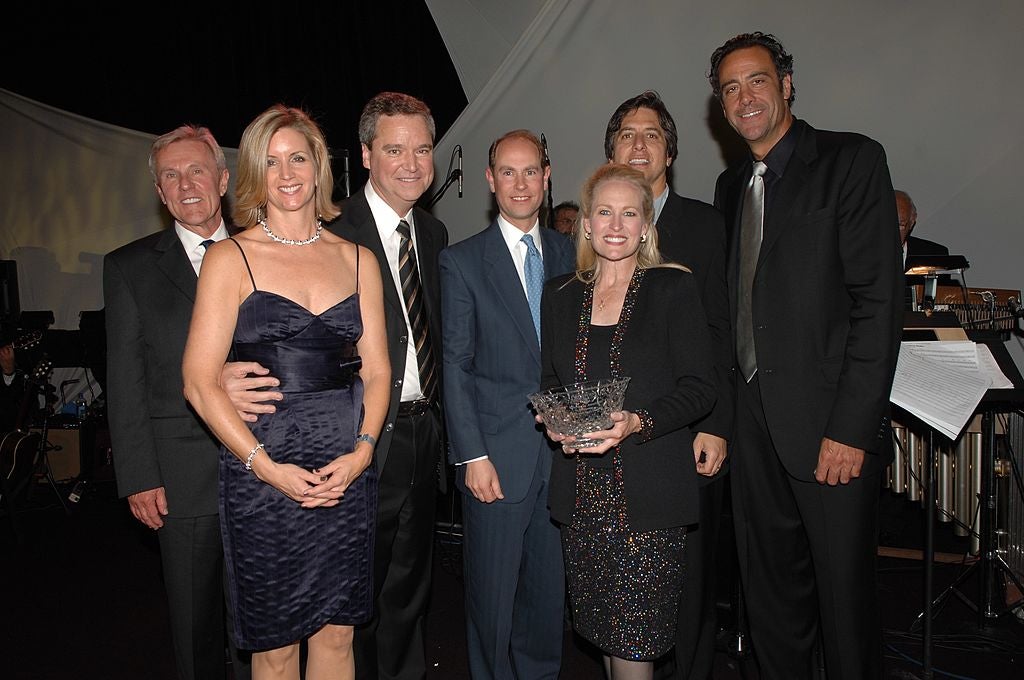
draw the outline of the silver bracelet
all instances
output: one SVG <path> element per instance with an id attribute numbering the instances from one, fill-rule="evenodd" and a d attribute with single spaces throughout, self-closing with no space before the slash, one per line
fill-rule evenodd
<path id="1" fill-rule="evenodd" d="M 257 443 L 257 445 L 251 449 L 245 462 L 244 466 L 247 471 L 252 471 L 252 462 L 255 456 L 261 449 L 265 451 L 264 444 L 262 443 Z"/>
<path id="2" fill-rule="evenodd" d="M 376 439 L 372 435 L 365 433 L 361 433 L 356 437 L 355 441 L 358 442 L 362 441 L 370 444 L 371 449 L 375 449 L 376 443 Z"/>

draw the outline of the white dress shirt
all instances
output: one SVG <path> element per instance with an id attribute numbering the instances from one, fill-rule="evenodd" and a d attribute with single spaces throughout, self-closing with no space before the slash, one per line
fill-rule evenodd
<path id="1" fill-rule="evenodd" d="M 522 242 L 523 236 L 528 233 L 532 238 L 543 260 L 543 248 L 539 225 L 539 221 L 535 221 L 533 226 L 528 232 L 524 232 L 504 219 L 500 214 L 496 221 L 514 262 L 524 294 L 527 294 L 525 274 L 525 261 L 527 253 L 526 244 Z"/>
<path id="2" fill-rule="evenodd" d="M 391 280 L 399 299 L 403 301 L 402 311 L 406 326 L 407 352 L 403 380 L 401 401 L 413 401 L 423 397 L 420 382 L 418 363 L 413 335 L 401 288 L 401 277 L 399 271 L 399 251 L 402 237 L 396 232 L 400 219 L 405 219 L 410 225 L 411 236 L 417 260 L 417 269 L 420 270 L 419 252 L 412 209 L 404 216 L 398 215 L 374 190 L 371 182 L 367 181 L 364 188 L 364 193 L 373 216 L 391 273 Z"/>
<path id="3" fill-rule="evenodd" d="M 207 248 L 201 244 L 207 239 L 199 235 L 183 226 L 179 222 L 175 221 L 175 230 L 178 237 L 181 242 L 197 276 L 200 272 L 202 260 L 205 254 Z M 228 238 L 229 234 L 222 218 L 220 225 L 210 238 L 210 240 L 219 241 Z"/>

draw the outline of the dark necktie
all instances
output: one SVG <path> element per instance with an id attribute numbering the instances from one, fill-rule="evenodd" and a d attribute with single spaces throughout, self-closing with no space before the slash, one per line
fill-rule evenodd
<path id="1" fill-rule="evenodd" d="M 736 330 L 737 356 L 742 375 L 745 381 L 749 382 L 757 370 L 756 354 L 753 332 L 752 309 L 752 288 L 762 239 L 764 210 L 764 175 L 768 167 L 762 162 L 758 161 L 753 164 L 753 173 L 744 195 L 741 218 L 737 319 Z"/>
<path id="2" fill-rule="evenodd" d="M 201 244 L 204 248 L 204 254 L 206 249 L 211 245 L 215 243 L 215 241 L 211 239 L 207 239 L 203 241 L 202 242 Z"/>
<path id="3" fill-rule="evenodd" d="M 403 296 L 415 344 L 421 390 L 425 399 L 432 400 L 436 399 L 436 364 L 428 332 L 427 321 L 416 257 L 412 242 L 410 226 L 406 220 L 401 220 L 397 228 L 401 241 L 399 251 L 399 272 Z"/>
<path id="4" fill-rule="evenodd" d="M 540 342 L 540 304 L 543 286 L 543 262 L 540 254 L 531 235 L 527 234 L 520 239 L 526 246 L 527 250 L 524 269 L 524 276 L 526 283 L 528 300 L 537 336 Z"/>

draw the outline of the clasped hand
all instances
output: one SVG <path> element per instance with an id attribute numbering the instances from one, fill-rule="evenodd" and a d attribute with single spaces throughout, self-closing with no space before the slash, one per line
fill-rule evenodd
<path id="1" fill-rule="evenodd" d="M 261 480 L 273 486 L 288 497 L 305 508 L 332 507 L 338 504 L 349 486 L 368 466 L 372 460 L 372 452 L 369 456 L 358 445 L 356 451 L 339 456 L 323 467 L 310 471 L 290 463 L 279 463 L 257 464 L 258 460 L 253 462 L 253 470 Z"/>
<path id="2" fill-rule="evenodd" d="M 575 445 L 577 436 L 559 434 L 546 427 L 547 436 L 553 441 L 560 444 L 566 454 L 580 453 L 595 455 L 602 455 L 619 444 L 629 436 L 639 431 L 641 427 L 639 417 L 628 411 L 616 411 L 609 414 L 613 423 L 609 429 L 586 433 L 580 436 L 581 438 L 602 440 L 600 445 L 588 447 L 580 447 Z M 535 420 L 540 423 L 544 423 L 542 416 L 538 415 Z"/>

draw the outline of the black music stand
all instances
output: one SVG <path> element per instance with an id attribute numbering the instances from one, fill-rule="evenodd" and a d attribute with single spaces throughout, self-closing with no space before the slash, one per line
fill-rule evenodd
<path id="1" fill-rule="evenodd" d="M 1014 385 L 1013 389 L 988 389 L 974 412 L 982 415 L 982 473 L 979 493 L 980 535 L 979 559 L 967 567 L 935 600 L 931 598 L 934 555 L 934 537 L 935 507 L 933 430 L 929 429 L 928 442 L 922 482 L 926 520 L 924 561 L 925 575 L 925 609 L 918 617 L 918 621 L 923 621 L 923 670 L 925 678 L 931 678 L 931 637 L 934 608 L 941 605 L 952 593 L 978 615 L 977 625 L 980 630 L 991 630 L 990 623 L 1024 605 L 1024 597 L 1007 607 L 1004 600 L 998 607 L 994 604 L 998 586 L 1005 585 L 1002 579 L 1007 577 L 1014 582 L 1020 592 L 1024 592 L 1020 582 L 1004 559 L 998 554 L 995 536 L 997 513 L 997 500 L 995 494 L 995 413 L 1015 409 L 1024 404 L 1024 380 L 1005 347 L 1001 334 L 983 331 L 968 331 L 968 338 L 989 348 L 1001 370 Z M 978 604 L 974 602 L 959 589 L 976 570 L 980 575 Z"/>

